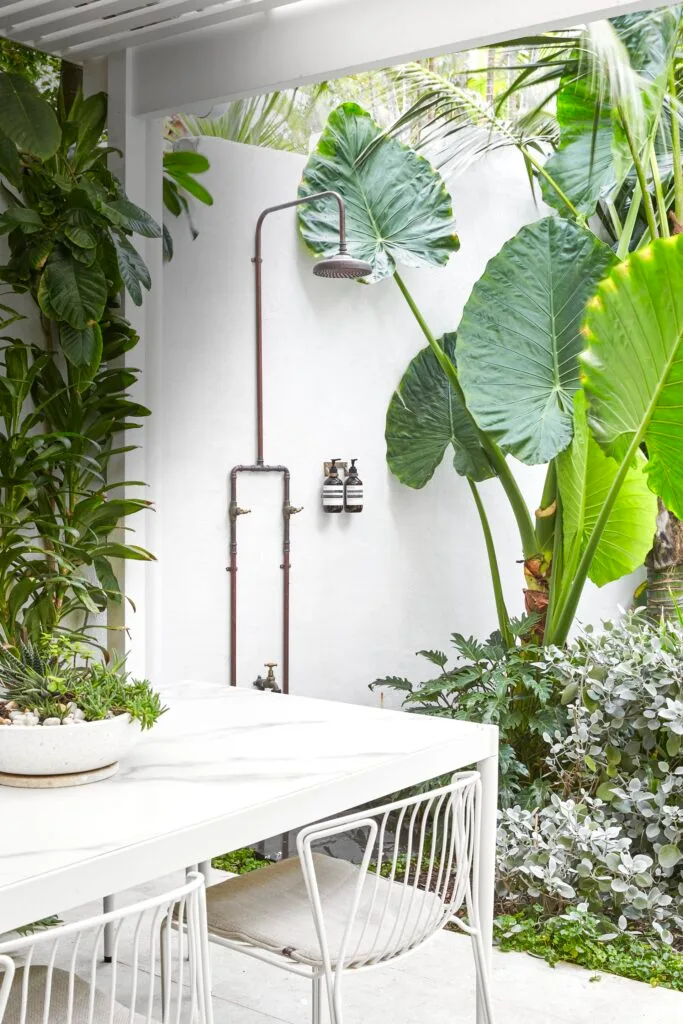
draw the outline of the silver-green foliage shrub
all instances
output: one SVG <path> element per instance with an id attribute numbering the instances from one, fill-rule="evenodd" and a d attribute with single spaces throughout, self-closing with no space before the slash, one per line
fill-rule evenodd
<path id="1" fill-rule="evenodd" d="M 554 793 L 549 805 L 530 811 L 515 807 L 501 811 L 498 831 L 499 895 L 511 903 L 527 901 L 530 897 L 558 910 L 573 902 L 616 919 L 622 929 L 638 921 L 636 927 L 655 928 L 666 942 L 683 929 L 683 633 L 674 623 L 650 624 L 641 613 L 632 613 L 616 624 L 605 623 L 603 632 L 587 630 L 565 650 L 547 649 L 548 672 L 561 680 L 568 719 L 568 731 L 545 735 L 549 746 L 547 773 Z"/>

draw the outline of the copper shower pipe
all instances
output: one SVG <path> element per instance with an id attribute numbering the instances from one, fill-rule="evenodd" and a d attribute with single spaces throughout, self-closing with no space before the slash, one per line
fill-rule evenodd
<path id="1" fill-rule="evenodd" d="M 283 559 L 280 567 L 283 571 L 283 643 L 282 666 L 283 693 L 289 693 L 290 689 L 290 520 L 293 514 L 299 511 L 290 504 L 290 472 L 287 466 L 266 466 L 262 464 L 251 466 L 233 466 L 230 472 L 230 562 L 228 569 L 230 576 L 230 686 L 238 686 L 238 517 L 248 511 L 238 506 L 238 474 L 243 473 L 281 473 L 283 478 Z"/>
<path id="2" fill-rule="evenodd" d="M 260 215 L 256 223 L 254 256 L 255 282 L 256 387 L 257 452 L 255 465 L 236 465 L 230 473 L 230 562 L 228 569 L 230 576 L 230 686 L 237 686 L 237 518 L 246 511 L 239 507 L 237 499 L 237 478 L 240 473 L 280 473 L 283 479 L 283 500 L 282 561 L 280 567 L 283 573 L 282 586 L 283 607 L 282 626 L 282 692 L 289 693 L 290 594 L 290 518 L 299 510 L 290 504 L 290 470 L 284 465 L 264 465 L 263 392 L 263 327 L 262 304 L 262 228 L 265 218 L 271 213 L 297 206 L 322 198 L 331 197 L 337 201 L 339 212 L 339 252 L 346 256 L 345 209 L 342 197 L 334 191 L 324 191 L 267 208 Z"/>
<path id="3" fill-rule="evenodd" d="M 264 446 L 263 411 L 263 327 L 262 304 L 262 228 L 264 220 L 272 213 L 306 204 L 313 201 L 328 197 L 335 198 L 339 209 L 339 254 L 347 254 L 346 237 L 345 212 L 344 202 L 340 194 L 334 191 L 323 191 L 307 196 L 266 208 L 260 215 L 257 221 L 255 233 L 255 248 L 253 261 L 255 269 L 255 319 L 256 341 L 256 407 L 257 429 L 257 448 L 256 465 L 262 465 L 264 460 L 263 450 Z"/>

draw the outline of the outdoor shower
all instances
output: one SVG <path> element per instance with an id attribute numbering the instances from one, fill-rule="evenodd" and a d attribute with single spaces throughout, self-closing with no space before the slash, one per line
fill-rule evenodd
<path id="1" fill-rule="evenodd" d="M 368 276 L 372 271 L 371 265 L 350 255 L 347 249 L 344 200 L 335 191 L 324 191 L 264 209 L 256 223 L 254 256 L 255 288 L 256 392 L 256 460 L 254 464 L 235 465 L 230 472 L 230 562 L 228 569 L 230 576 L 230 685 L 237 686 L 237 521 L 239 516 L 250 511 L 238 506 L 237 493 L 238 476 L 242 473 L 272 473 L 281 475 L 283 480 L 282 529 L 282 562 L 280 567 L 283 573 L 282 606 L 282 689 L 285 694 L 289 691 L 290 574 L 290 519 L 302 509 L 292 505 L 290 499 L 290 471 L 286 465 L 267 465 L 264 460 L 263 395 L 263 328 L 262 305 L 262 227 L 266 217 L 272 213 L 327 198 L 335 199 L 339 210 L 339 248 L 337 253 L 314 264 L 313 273 L 319 277 L 342 279 L 354 279 Z"/>

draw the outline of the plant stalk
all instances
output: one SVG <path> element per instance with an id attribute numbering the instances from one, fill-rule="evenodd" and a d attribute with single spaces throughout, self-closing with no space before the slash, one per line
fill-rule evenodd
<path id="1" fill-rule="evenodd" d="M 629 468 L 638 451 L 642 438 L 642 431 L 637 431 L 634 436 L 614 478 L 577 567 L 575 575 L 558 612 L 555 626 L 550 627 L 551 635 L 547 637 L 546 642 L 560 644 L 565 642 L 574 617 L 592 560 L 618 494 L 622 486 Z"/>
<path id="2" fill-rule="evenodd" d="M 658 234 L 652 201 L 647 188 L 647 182 L 645 172 L 628 120 L 625 116 L 622 109 L 618 105 L 617 111 L 634 164 L 644 204 L 646 218 L 652 239 L 658 238 Z"/>
<path id="3" fill-rule="evenodd" d="M 479 516 L 485 541 L 492 584 L 493 586 L 498 625 L 505 644 L 509 648 L 514 645 L 514 639 L 510 630 L 508 613 L 505 604 L 497 557 L 488 518 L 476 484 L 468 477 L 468 481 Z"/>
<path id="4" fill-rule="evenodd" d="M 681 152 L 680 129 L 678 121 L 678 113 L 677 109 L 671 109 L 670 113 L 674 192 L 674 214 L 678 224 L 683 224 L 683 169 L 681 165 Z M 669 71 L 669 92 L 675 104 L 676 96 L 676 88 L 674 66 L 672 61 Z"/>
<path id="5" fill-rule="evenodd" d="M 529 558 L 536 554 L 536 541 L 534 527 L 525 501 L 501 450 L 486 434 L 477 427 L 480 442 L 499 478 L 508 498 L 518 526 L 524 559 Z M 433 335 L 399 273 L 395 270 L 394 278 L 408 305 L 451 385 L 462 401 L 466 405 L 456 368 Z"/>

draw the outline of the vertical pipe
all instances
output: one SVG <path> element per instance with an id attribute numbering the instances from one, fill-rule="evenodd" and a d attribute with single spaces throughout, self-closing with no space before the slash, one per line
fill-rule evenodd
<path id="1" fill-rule="evenodd" d="M 237 686 L 237 547 L 237 519 L 234 513 L 237 502 L 237 466 L 231 470 L 230 483 L 230 561 L 229 565 L 230 583 L 230 686 Z"/>
<path id="2" fill-rule="evenodd" d="M 263 330 L 262 307 L 262 268 L 261 245 L 261 228 L 265 213 L 259 219 L 256 226 L 254 263 L 255 275 L 255 306 L 256 358 L 256 409 L 257 431 L 257 450 L 256 465 L 263 465 L 264 458 L 263 451 L 264 444 L 263 433 Z"/>
<path id="3" fill-rule="evenodd" d="M 290 627 L 290 489 L 290 473 L 288 469 L 284 469 L 283 476 L 283 561 L 281 567 L 283 571 L 283 614 L 282 627 L 283 631 L 282 644 L 282 689 L 285 694 L 289 693 L 289 649 Z"/>

